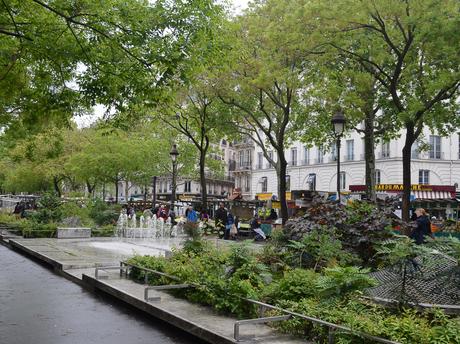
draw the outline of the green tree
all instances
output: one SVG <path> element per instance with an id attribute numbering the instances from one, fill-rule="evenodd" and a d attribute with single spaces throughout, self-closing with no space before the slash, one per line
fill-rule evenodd
<path id="1" fill-rule="evenodd" d="M 440 3 L 434 0 L 413 1 L 379 0 L 368 2 L 353 0 L 329 1 L 314 1 L 306 17 L 315 12 L 314 22 L 317 29 L 326 35 L 330 46 L 360 65 L 362 69 L 376 79 L 387 100 L 383 112 L 394 112 L 396 116 L 395 127 L 405 129 L 405 143 L 402 150 L 403 160 L 403 219 L 408 220 L 411 177 L 411 149 L 413 144 L 421 135 L 423 128 L 427 126 L 441 133 L 446 133 L 458 124 L 459 118 L 457 113 L 460 82 L 460 33 L 458 29 L 460 22 L 459 12 L 460 4 L 453 0 L 447 0 Z"/>
<path id="2" fill-rule="evenodd" d="M 219 77 L 222 83 L 216 88 L 222 101 L 231 108 L 228 119 L 234 131 L 251 138 L 261 149 L 268 162 L 275 168 L 278 181 L 278 195 L 281 205 L 281 215 L 284 224 L 288 217 L 286 198 L 286 175 L 287 163 L 285 151 L 297 136 L 301 127 L 307 120 L 304 104 L 310 99 L 308 85 L 310 78 L 312 56 L 308 54 L 309 44 L 309 35 L 303 33 L 292 15 L 298 11 L 299 2 L 283 1 L 262 1 L 256 3 L 241 17 L 230 31 L 229 36 L 233 39 L 232 48 L 226 60 L 226 68 Z M 269 155 L 272 148 L 275 152 L 275 156 Z"/>

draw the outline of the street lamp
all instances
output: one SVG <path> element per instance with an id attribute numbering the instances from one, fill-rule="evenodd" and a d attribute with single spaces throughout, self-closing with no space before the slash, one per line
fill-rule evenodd
<path id="1" fill-rule="evenodd" d="M 342 111 L 338 110 L 334 115 L 331 120 L 331 122 L 333 125 L 334 132 L 336 136 L 336 140 L 337 162 L 337 199 L 340 204 L 340 149 L 341 137 L 343 134 L 345 127 L 346 119 Z"/>
<path id="2" fill-rule="evenodd" d="M 176 196 L 176 184 L 177 164 L 177 158 L 179 154 L 176 144 L 173 144 L 172 148 L 169 154 L 170 154 L 172 162 L 172 183 L 171 204 L 171 211 L 174 211 L 174 204 Z"/>

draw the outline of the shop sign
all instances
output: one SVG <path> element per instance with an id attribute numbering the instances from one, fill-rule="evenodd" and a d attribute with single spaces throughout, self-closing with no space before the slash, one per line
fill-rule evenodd
<path id="1" fill-rule="evenodd" d="M 260 193 L 256 194 L 258 200 L 264 201 L 269 200 L 273 199 L 272 198 L 272 193 Z"/>
<path id="2" fill-rule="evenodd" d="M 395 192 L 399 191 L 403 192 L 403 184 L 377 184 L 375 187 L 376 191 L 391 191 Z M 432 191 L 432 187 L 430 185 L 422 184 L 414 184 L 412 185 L 411 186 L 411 191 Z"/>
<path id="3" fill-rule="evenodd" d="M 184 195 L 180 195 L 179 198 L 180 201 L 187 202 L 193 201 L 193 197 L 188 196 Z"/>

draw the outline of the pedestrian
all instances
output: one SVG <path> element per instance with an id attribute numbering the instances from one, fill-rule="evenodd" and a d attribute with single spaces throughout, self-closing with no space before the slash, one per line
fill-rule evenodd
<path id="1" fill-rule="evenodd" d="M 226 228 L 224 235 L 224 240 L 230 239 L 230 233 L 231 229 L 235 222 L 234 216 L 232 215 L 230 211 L 228 211 L 227 214 L 227 219 L 225 228 Z"/>
<path id="2" fill-rule="evenodd" d="M 159 205 L 159 204 L 155 204 L 154 208 L 153 208 L 152 212 L 156 217 L 160 208 Z"/>
<path id="3" fill-rule="evenodd" d="M 278 216 L 275 210 L 275 209 L 272 208 L 270 211 L 270 215 L 269 215 L 268 219 L 274 221 L 278 219 Z"/>
<path id="4" fill-rule="evenodd" d="M 161 206 L 158 211 L 157 216 L 157 218 L 162 218 L 165 223 L 168 217 L 168 213 L 166 208 L 165 205 L 161 205 Z"/>
<path id="5" fill-rule="evenodd" d="M 209 215 L 206 210 L 203 210 L 201 213 L 200 219 L 202 220 L 200 221 L 207 222 L 208 222 L 209 218 Z"/>
<path id="6" fill-rule="evenodd" d="M 255 237 L 254 238 L 255 241 L 262 241 L 266 239 L 266 235 L 265 234 L 260 227 L 260 224 L 258 219 L 257 216 L 254 216 L 254 217 L 250 224 L 251 228 L 255 233 Z"/>
<path id="7" fill-rule="evenodd" d="M 196 223 L 198 221 L 198 217 L 197 213 L 193 208 L 192 206 L 189 206 L 186 218 L 187 218 L 187 222 Z"/>
<path id="8" fill-rule="evenodd" d="M 226 232 L 227 219 L 228 215 L 224 203 L 221 202 L 219 205 L 219 210 L 218 208 L 215 214 L 215 226 L 219 233 L 223 232 L 223 238 L 225 239 L 229 239 L 226 236 L 227 230 Z"/>
<path id="9" fill-rule="evenodd" d="M 425 243 L 425 236 L 429 236 L 434 239 L 434 235 L 432 234 L 431 227 L 431 223 L 428 216 L 426 212 L 423 208 L 419 208 L 414 211 L 417 216 L 416 222 L 417 226 L 410 235 L 411 239 L 415 240 L 416 244 L 419 245 Z"/>

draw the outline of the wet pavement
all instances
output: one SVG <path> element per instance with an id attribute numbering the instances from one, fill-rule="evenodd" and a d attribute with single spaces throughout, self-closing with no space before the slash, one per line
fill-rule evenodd
<path id="1" fill-rule="evenodd" d="M 79 286 L 54 273 L 43 266 L 7 248 L 0 245 L 0 344 L 144 344 L 167 344 L 171 343 L 184 344 L 201 343 L 200 341 L 157 320 L 148 318 L 135 310 L 110 298 L 87 292 Z"/>

